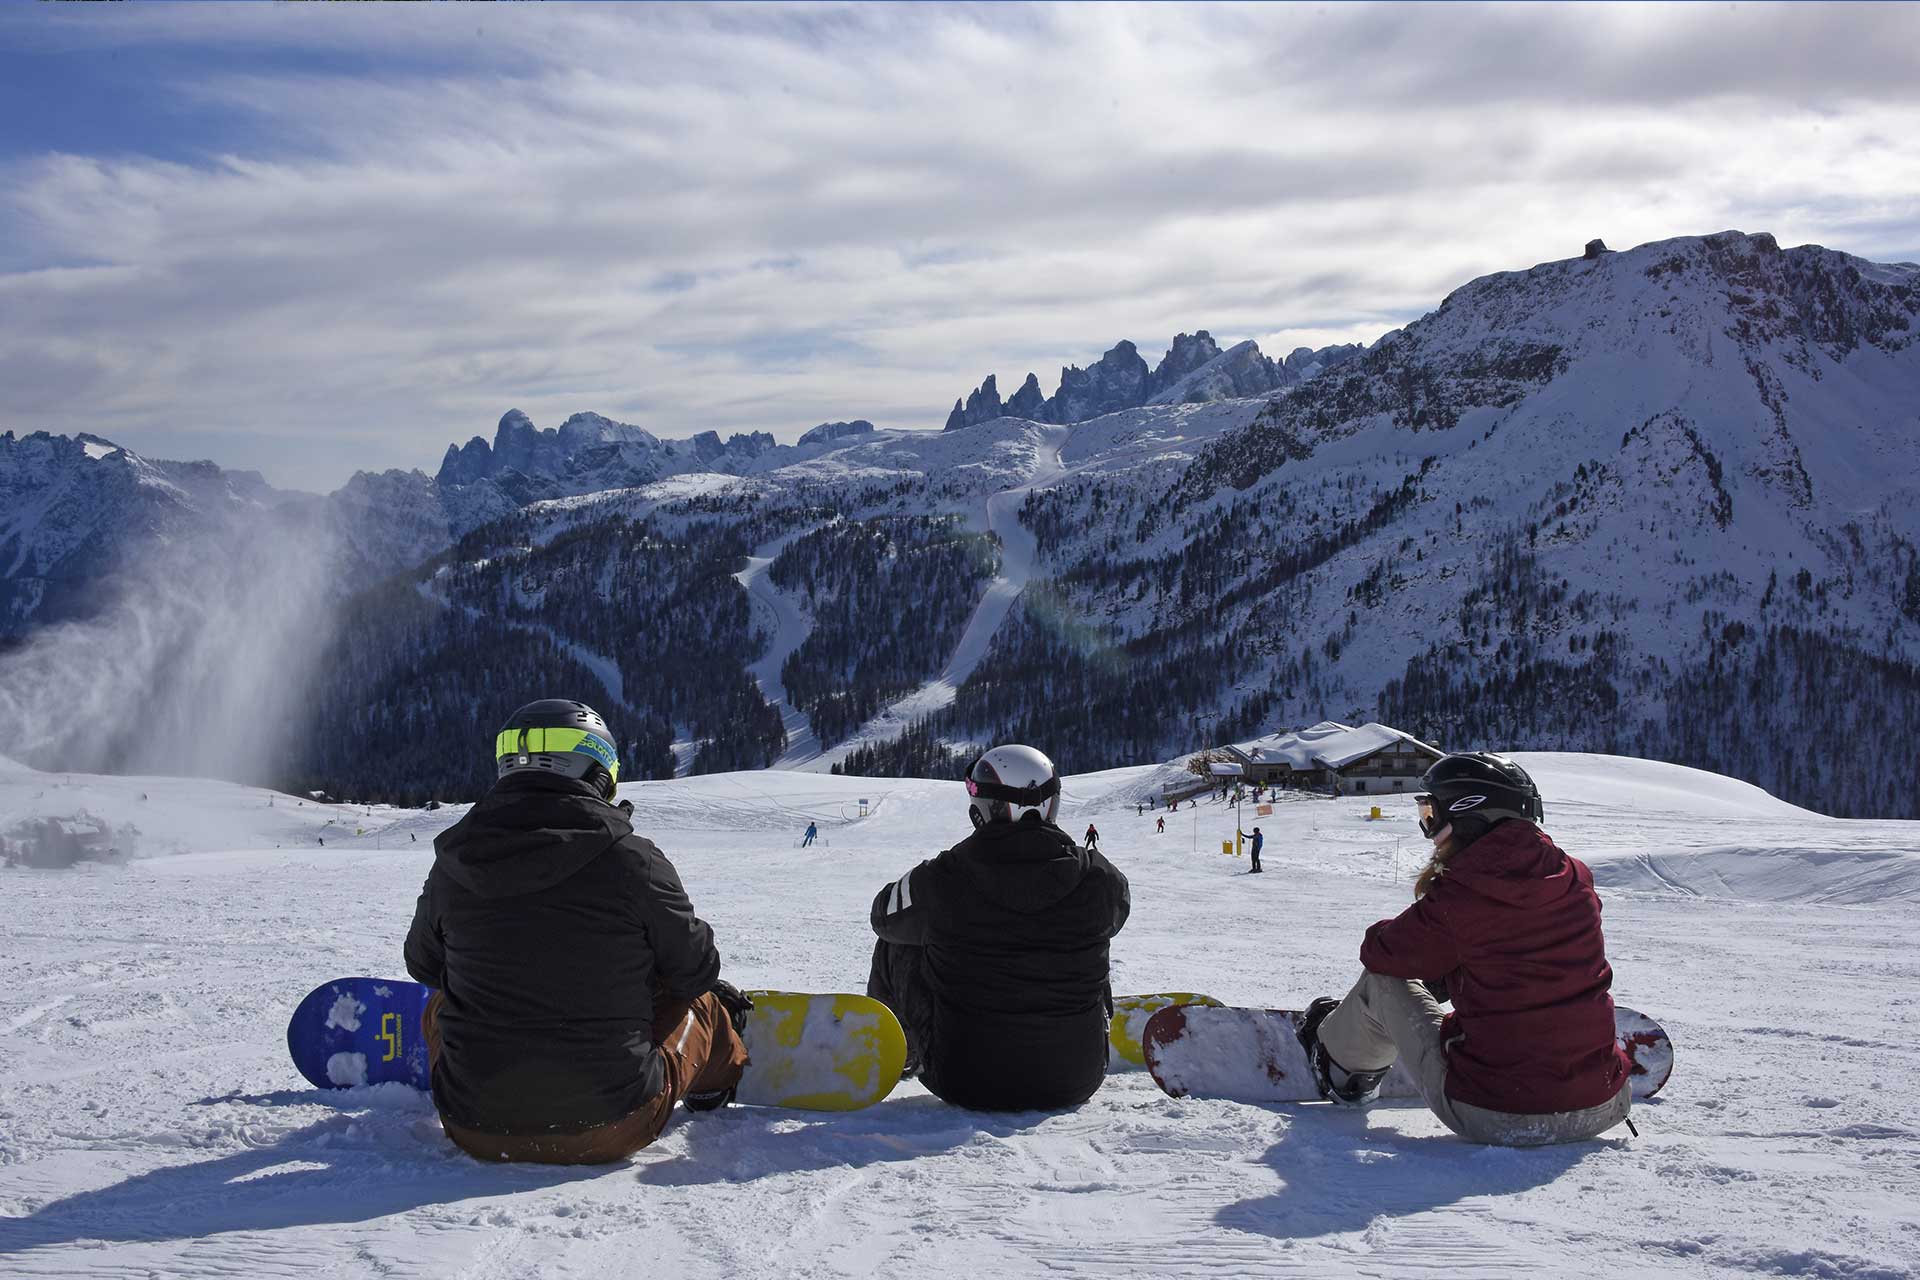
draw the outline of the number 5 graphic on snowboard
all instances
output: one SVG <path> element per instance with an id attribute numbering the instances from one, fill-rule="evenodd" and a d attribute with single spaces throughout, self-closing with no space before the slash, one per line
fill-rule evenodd
<path id="1" fill-rule="evenodd" d="M 387 1051 L 382 1057 L 381 1062 L 390 1062 L 399 1058 L 401 1051 L 402 1027 L 403 1025 L 401 1015 L 395 1011 L 382 1014 L 381 1029 L 377 1037 L 387 1045 Z"/>

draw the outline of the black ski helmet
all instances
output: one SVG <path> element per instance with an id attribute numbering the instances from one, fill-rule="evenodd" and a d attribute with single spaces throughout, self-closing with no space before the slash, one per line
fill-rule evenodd
<path id="1" fill-rule="evenodd" d="M 1545 814 L 1539 790 L 1525 770 L 1510 758 L 1487 751 L 1450 754 L 1432 764 L 1421 779 L 1427 793 L 1415 797 L 1422 807 L 1421 830 L 1430 840 L 1457 818 L 1468 817 L 1489 823 L 1512 817 L 1539 823 Z"/>
<path id="2" fill-rule="evenodd" d="M 521 772 L 545 772 L 589 782 L 610 802 L 617 786 L 619 762 L 614 736 L 601 716 L 585 703 L 562 699 L 544 699 L 527 704 L 513 714 L 497 735 L 495 752 L 498 778 Z"/>

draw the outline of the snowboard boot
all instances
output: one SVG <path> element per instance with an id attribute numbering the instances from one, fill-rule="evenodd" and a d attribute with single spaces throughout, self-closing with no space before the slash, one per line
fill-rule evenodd
<path id="1" fill-rule="evenodd" d="M 1317 1028 L 1341 1003 L 1333 997 L 1321 997 L 1312 1001 L 1305 1012 L 1297 1036 L 1308 1057 L 1315 1083 L 1322 1097 L 1339 1105 L 1351 1107 L 1364 1107 L 1378 1099 L 1382 1082 L 1391 1067 L 1362 1072 L 1348 1071 L 1333 1060 L 1319 1040 Z"/>
<path id="2" fill-rule="evenodd" d="M 726 1089 L 687 1094 L 682 1100 L 683 1106 L 690 1112 L 710 1112 L 725 1107 L 734 1101 L 736 1094 L 736 1087 L 730 1085 Z"/>

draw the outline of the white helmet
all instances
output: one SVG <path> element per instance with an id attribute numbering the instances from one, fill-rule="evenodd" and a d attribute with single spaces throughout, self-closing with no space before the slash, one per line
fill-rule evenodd
<path id="1" fill-rule="evenodd" d="M 1010 744 L 994 747 L 979 758 L 970 770 L 965 784 L 970 798 L 970 820 L 977 829 L 991 822 L 1008 822 L 1032 816 L 1050 823 L 1054 820 L 1059 807 L 1060 781 L 1051 759 L 1031 746 Z"/>

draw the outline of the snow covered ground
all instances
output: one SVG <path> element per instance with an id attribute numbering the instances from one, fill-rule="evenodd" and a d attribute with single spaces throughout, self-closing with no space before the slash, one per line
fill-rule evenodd
<path id="1" fill-rule="evenodd" d="M 1783 1275 L 1903 1278 L 1920 1268 L 1920 824 L 1826 820 L 1714 775 L 1614 757 L 1522 756 L 1544 783 L 1549 828 L 1601 875 L 1618 997 L 1661 1018 L 1677 1042 L 1678 1070 L 1665 1095 L 1635 1112 L 1641 1135 L 1535 1152 L 1467 1147 L 1416 1106 L 1348 1113 L 1317 1105 L 1272 1108 L 1166 1099 L 1142 1073 L 1116 1074 L 1088 1105 L 1070 1113 L 981 1116 L 949 1108 L 910 1084 L 868 1112 L 830 1117 L 747 1108 L 676 1119 L 659 1144 L 627 1163 L 596 1170 L 479 1166 L 448 1145 L 427 1100 L 396 1085 L 329 1094 L 307 1088 L 285 1060 L 284 1016 L 311 985 L 343 973 L 393 974 L 433 835 L 460 812 L 342 809 L 211 782 L 43 775 L 0 763 L 0 829 L 29 814 L 94 816 L 140 826 L 144 856 L 125 865 L 0 874 L 0 1276 L 43 1276 L 1061 1276 Z M 1077 832 L 1091 819 L 1134 886 L 1134 917 L 1113 948 L 1117 990 L 1192 989 L 1238 1003 L 1294 1005 L 1350 982 L 1361 929 L 1402 905 L 1420 848 L 1409 799 L 1391 799 L 1373 823 L 1365 800 L 1290 800 L 1258 820 L 1269 836 L 1262 878 L 1218 851 L 1233 814 L 1209 802 L 1171 816 L 1164 836 L 1131 806 L 1155 775 L 1148 766 L 1070 779 L 1064 825 Z M 765 771 L 628 786 L 640 826 L 674 857 L 741 986 L 859 988 L 870 948 L 865 913 L 877 888 L 966 831 L 959 785 Z M 821 822 L 823 844 L 796 847 L 807 819 Z"/>

